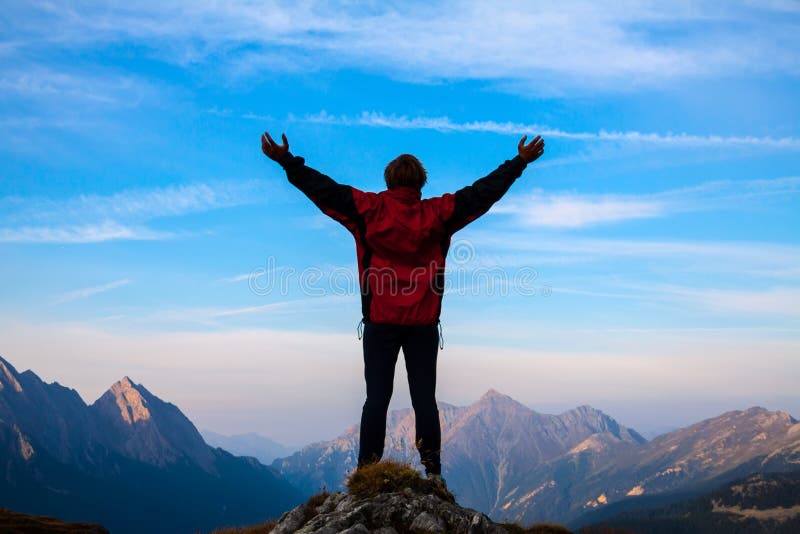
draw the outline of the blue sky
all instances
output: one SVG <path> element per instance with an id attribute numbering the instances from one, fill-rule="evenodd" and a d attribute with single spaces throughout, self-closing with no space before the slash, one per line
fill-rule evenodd
<path id="1" fill-rule="evenodd" d="M 547 149 L 489 214 L 457 233 L 449 260 L 451 278 L 443 314 L 445 349 L 440 353 L 438 398 L 465 405 L 493 386 L 539 411 L 557 412 L 587 402 L 647 434 L 753 404 L 800 413 L 800 238 L 800 82 L 800 6 L 795 2 L 737 2 L 509 3 L 498 9 L 477 3 L 229 3 L 79 3 L 68 8 L 44 2 L 19 2 L 5 9 L 0 40 L 0 353 L 20 368 L 77 388 L 89 403 L 125 374 L 181 407 L 199 426 L 223 432 L 257 431 L 291 444 L 329 437 L 359 418 L 364 392 L 360 347 L 355 333 L 360 304 L 351 284 L 356 262 L 351 236 L 288 184 L 281 169 L 260 153 L 260 132 L 287 133 L 293 152 L 342 183 L 380 191 L 384 165 L 401 152 L 415 153 L 430 173 L 423 195 L 434 196 L 465 186 L 515 155 L 519 136 L 543 134 Z M 402 362 L 398 363 L 394 407 L 410 405 Z M 267 272 L 288 283 L 265 290 Z"/>

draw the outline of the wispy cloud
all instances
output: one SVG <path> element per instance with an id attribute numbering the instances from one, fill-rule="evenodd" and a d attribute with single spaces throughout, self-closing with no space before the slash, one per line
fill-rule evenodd
<path id="1" fill-rule="evenodd" d="M 126 278 L 96 286 L 86 287 L 65 293 L 56 299 L 56 303 L 63 303 L 90 297 L 97 294 L 106 292 L 130 284 L 132 281 Z"/>
<path id="2" fill-rule="evenodd" d="M 267 267 L 258 267 L 247 273 L 243 273 L 228 277 L 224 277 L 219 280 L 220 282 L 229 283 L 235 283 L 244 281 L 248 281 L 250 282 L 260 277 L 269 276 L 274 276 L 280 273 L 285 272 L 294 273 L 295 269 L 293 267 L 283 266 L 271 266 L 267 265 Z"/>
<path id="3" fill-rule="evenodd" d="M 800 177 L 785 177 L 773 179 L 745 180 L 725 180 L 706 182 L 694 186 L 646 194 L 584 194 L 568 192 L 545 192 L 538 189 L 530 193 L 510 195 L 492 209 L 494 213 L 505 213 L 517 216 L 521 222 L 528 225 L 558 228 L 575 228 L 637 219 L 661 217 L 683 212 L 711 210 L 742 209 L 742 200 L 749 199 L 748 206 L 759 206 L 758 202 L 776 198 L 782 199 L 800 193 Z"/>
<path id="4" fill-rule="evenodd" d="M 222 181 L 211 183 L 184 184 L 150 189 L 130 189 L 107 195 L 92 194 L 80 195 L 64 199 L 40 198 L 16 198 L 7 200 L 16 204 L 17 209 L 2 215 L 1 220 L 28 220 L 53 221 L 91 219 L 110 219 L 132 221 L 139 221 L 172 216 L 177 216 L 245 204 L 256 203 L 266 198 L 267 189 L 265 182 L 254 181 Z"/>
<path id="5" fill-rule="evenodd" d="M 221 182 L 190 184 L 148 189 L 131 189 L 108 195 L 88 194 L 62 199 L 34 197 L 26 198 L 13 196 L 0 198 L 0 205 L 4 208 L 0 220 L 0 242 L 67 243 L 92 243 L 114 240 L 150 240 L 174 238 L 182 232 L 154 230 L 143 224 L 153 219 L 172 217 L 259 202 L 267 197 L 265 184 L 259 181 Z"/>
<path id="6" fill-rule="evenodd" d="M 495 265 L 499 260 L 509 268 L 517 266 L 533 266 L 549 264 L 548 259 L 555 258 L 562 267 L 579 264 L 605 262 L 616 265 L 623 261 L 627 269 L 635 263 L 640 269 L 652 264 L 664 273 L 687 272 L 712 273 L 718 277 L 723 275 L 735 277 L 796 280 L 800 261 L 800 246 L 767 242 L 727 241 L 703 241 L 656 239 L 632 239 L 590 238 L 571 235 L 551 235 L 543 234 L 533 237 L 530 232 L 506 230 L 499 232 L 484 230 L 471 230 L 459 238 L 474 250 L 473 254 L 477 262 L 490 257 Z"/>
<path id="7" fill-rule="evenodd" d="M 638 199 L 632 196 L 601 196 L 566 194 L 550 194 L 536 193 L 523 199 L 515 198 L 513 203 L 506 203 L 495 210 L 496 213 L 510 213 L 518 216 L 520 221 L 528 225 L 564 228 L 574 228 L 628 220 L 663 216 L 667 210 L 666 204 L 656 200 Z"/>
<path id="8" fill-rule="evenodd" d="M 236 275 L 229 277 L 225 277 L 220 279 L 221 282 L 229 283 L 233 283 L 250 280 L 254 273 L 241 273 L 243 274 Z"/>
<path id="9" fill-rule="evenodd" d="M 800 287 L 771 285 L 761 288 L 732 289 L 728 288 L 692 286 L 660 283 L 652 280 L 647 282 L 609 282 L 609 292 L 565 287 L 555 287 L 554 293 L 572 294 L 592 297 L 632 299 L 650 302 L 660 302 L 678 306 L 683 310 L 690 308 L 714 314 L 745 316 L 800 318 Z"/>
<path id="10" fill-rule="evenodd" d="M 571 238 L 541 236 L 537 239 L 525 239 L 531 234 L 520 232 L 505 232 L 501 234 L 484 231 L 472 231 L 470 235 L 473 246 L 484 246 L 488 248 L 510 251 L 543 251 L 624 257 L 630 256 L 659 258 L 668 257 L 684 258 L 692 256 L 703 257 L 713 256 L 727 260 L 741 260 L 762 253 L 773 259 L 797 263 L 800 259 L 800 247 L 764 242 L 729 242 L 661 240 L 611 239 L 577 237 Z"/>
<path id="11" fill-rule="evenodd" d="M 6 70 L 0 70 L 0 93 L 7 98 L 19 98 L 27 100 L 40 100 L 57 102 L 61 107 L 66 102 L 84 101 L 92 106 L 135 106 L 144 96 L 154 92 L 148 82 L 128 75 L 105 72 L 72 72 L 34 63 L 26 66 L 19 66 Z"/>
<path id="12" fill-rule="evenodd" d="M 7 33 L 19 51 L 49 47 L 75 47 L 123 42 L 158 44 L 158 56 L 181 65 L 197 65 L 211 58 L 226 61 L 240 74 L 253 75 L 266 66 L 281 71 L 359 67 L 416 82 L 447 79 L 472 79 L 504 82 L 519 89 L 558 92 L 566 85 L 577 88 L 598 87 L 618 91 L 641 85 L 688 78 L 704 78 L 751 72 L 797 73 L 800 69 L 797 55 L 784 52 L 797 48 L 797 33 L 787 12 L 797 12 L 790 6 L 729 2 L 662 3 L 644 0 L 610 5 L 579 1 L 564 3 L 507 3 L 501 8 L 481 2 L 374 4 L 368 8 L 345 2 L 245 2 L 205 3 L 190 2 L 105 5 L 99 10 L 91 2 L 56 10 L 49 4 L 28 4 L 7 11 Z"/>
<path id="13" fill-rule="evenodd" d="M 116 240 L 160 240 L 173 238 L 177 234 L 170 232 L 157 231 L 144 227 L 133 227 L 122 225 L 112 221 L 107 221 L 96 224 L 56 226 L 41 226 L 37 227 L 25 226 L 13 228 L 0 228 L 0 242 L 13 243 L 55 243 L 66 244 L 95 243 Z"/>
<path id="14" fill-rule="evenodd" d="M 703 135 L 684 133 L 659 133 L 632 131 L 619 131 L 571 132 L 543 125 L 512 122 L 480 121 L 457 122 L 445 117 L 410 117 L 402 115 L 387 115 L 379 112 L 367 111 L 355 116 L 335 115 L 322 111 L 321 112 L 291 119 L 305 122 L 409 130 L 433 130 L 441 132 L 484 132 L 508 135 L 538 134 L 546 138 L 557 138 L 578 141 L 598 141 L 701 148 L 706 147 L 732 147 L 753 146 L 770 148 L 800 150 L 800 137 L 775 137 Z"/>
<path id="15" fill-rule="evenodd" d="M 688 303 L 706 310 L 719 313 L 733 313 L 741 315 L 762 316 L 783 316 L 795 318 L 800 318 L 800 288 L 794 287 L 771 287 L 759 290 L 677 287 L 665 287 L 661 292 L 661 298 L 677 302 Z"/>
<path id="16" fill-rule="evenodd" d="M 297 313 L 303 311 L 307 311 L 311 308 L 340 304 L 344 302 L 351 303 L 353 300 L 351 296 L 335 295 L 328 295 L 316 297 L 283 301 L 253 306 L 248 306 L 218 310 L 210 312 L 210 318 L 220 318 L 269 312 L 286 310 L 292 313 Z"/>

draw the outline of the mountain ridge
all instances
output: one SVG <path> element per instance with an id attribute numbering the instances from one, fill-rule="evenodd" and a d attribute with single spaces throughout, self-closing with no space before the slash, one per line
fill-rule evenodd
<path id="1" fill-rule="evenodd" d="M 300 492 L 275 471 L 252 458 L 236 457 L 224 450 L 207 445 L 189 419 L 173 404 L 162 400 L 126 376 L 116 382 L 90 406 L 75 391 L 55 383 L 47 384 L 31 371 L 19 373 L 4 358 L 0 363 L 0 449 L 4 461 L 0 467 L 0 493 L 3 505 L 25 513 L 56 516 L 67 520 L 100 522 L 114 532 L 165 532 L 205 530 L 233 523 L 258 522 L 279 514 L 302 500 Z M 137 506 L 128 508 L 126 502 Z"/>
<path id="2" fill-rule="evenodd" d="M 467 407 L 438 402 L 443 441 L 444 476 L 464 506 L 487 513 L 494 520 L 527 523 L 546 521 L 574 522 L 587 514 L 693 491 L 756 472 L 800 470 L 800 423 L 789 413 L 756 406 L 727 412 L 648 440 L 602 411 L 585 404 L 556 415 L 540 413 L 491 387 Z M 36 509 L 33 503 L 48 502 L 66 519 L 99 521 L 116 528 L 114 516 L 68 515 L 83 510 L 74 498 L 90 490 L 91 499 L 114 507 L 114 499 L 141 500 L 156 516 L 170 513 L 136 487 L 150 488 L 165 497 L 187 491 L 200 503 L 209 498 L 211 488 L 225 487 L 223 494 L 237 496 L 225 505 L 250 519 L 325 488 L 335 490 L 356 464 L 359 424 L 348 425 L 337 438 L 312 443 L 266 467 L 253 458 L 239 458 L 222 449 L 209 446 L 192 422 L 173 404 L 162 400 L 126 375 L 88 406 L 76 391 L 56 383 L 47 384 L 30 370 L 21 373 L 0 357 L 0 450 L 8 460 L 4 477 L 0 477 L 0 494 L 17 496 L 21 511 L 58 515 L 52 510 Z M 385 457 L 421 467 L 414 446 L 414 411 L 408 408 L 388 412 Z M 233 516 L 209 505 L 195 526 Z M 139 529 L 153 530 L 135 517 L 125 518 Z M 269 502 L 246 494 L 244 489 L 260 496 L 278 494 Z"/>
<path id="3" fill-rule="evenodd" d="M 535 465 L 552 458 L 597 433 L 608 432 L 606 440 L 621 443 L 642 443 L 647 441 L 634 430 L 624 427 L 602 411 L 586 405 L 555 415 L 539 413 L 491 387 L 475 402 L 467 406 L 458 406 L 438 401 L 443 444 L 443 463 L 448 481 L 459 489 L 468 506 L 488 511 L 497 508 L 502 495 L 513 488 L 505 487 L 519 478 L 518 469 L 509 468 L 509 462 L 500 458 L 510 451 L 522 451 L 523 455 L 510 463 Z M 353 470 L 357 462 L 359 424 L 351 424 L 335 439 L 312 443 L 286 458 L 276 459 L 271 465 L 310 495 L 321 488 L 340 489 L 346 473 Z M 387 418 L 387 432 L 384 457 L 409 463 L 421 469 L 414 445 L 414 413 L 410 408 L 389 411 Z"/>
<path id="4" fill-rule="evenodd" d="M 439 402 L 444 476 L 466 506 L 487 512 L 493 519 L 529 523 L 551 520 L 568 521 L 621 500 L 687 488 L 724 476 L 736 476 L 736 467 L 757 471 L 772 468 L 791 469 L 793 455 L 800 456 L 800 428 L 789 413 L 756 406 L 741 410 L 733 410 L 659 436 L 650 441 L 596 408 L 584 404 L 556 415 L 541 414 L 491 387 L 475 402 L 465 407 Z M 344 476 L 354 468 L 357 455 L 358 424 L 351 424 L 335 439 L 311 443 L 288 457 L 276 459 L 271 465 L 309 495 L 323 488 L 340 489 Z M 421 470 L 413 445 L 414 411 L 408 408 L 388 412 L 384 458 L 410 463 Z"/>

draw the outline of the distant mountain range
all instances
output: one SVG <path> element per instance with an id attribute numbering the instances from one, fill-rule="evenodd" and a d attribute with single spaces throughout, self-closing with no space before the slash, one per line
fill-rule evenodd
<path id="1" fill-rule="evenodd" d="M 166 532 L 191 532 L 225 525 L 255 523 L 274 517 L 302 501 L 301 493 L 273 470 L 250 458 L 236 457 L 226 451 L 208 446 L 194 426 L 177 407 L 160 399 L 126 377 L 116 383 L 94 403 L 87 406 L 76 392 L 56 383 L 46 384 L 30 370 L 19 374 L 10 363 L 0 357 L 0 506 L 23 512 L 55 516 L 66 520 L 99 522 L 115 533 Z"/>
<path id="2" fill-rule="evenodd" d="M 201 434 L 206 443 L 214 447 L 219 447 L 239 456 L 250 456 L 255 458 L 267 466 L 277 458 L 292 454 L 297 448 L 286 446 L 260 434 L 250 433 L 231 435 L 224 435 L 208 430 L 202 430 Z"/>
<path id="3" fill-rule="evenodd" d="M 483 511 L 497 521 L 519 521 L 523 524 L 546 521 L 582 524 L 584 514 L 601 510 L 616 503 L 692 489 L 696 494 L 753 472 L 800 470 L 800 424 L 788 414 L 757 408 L 731 412 L 661 436 L 649 442 L 600 411 L 585 405 L 559 415 L 543 415 L 492 389 L 471 406 L 457 407 L 439 401 L 443 441 L 443 473 L 461 505 Z M 335 439 L 312 444 L 285 458 L 275 460 L 271 465 L 305 493 L 314 493 L 321 487 L 341 490 L 343 477 L 356 466 L 359 429 L 355 424 Z M 410 409 L 389 412 L 385 456 L 420 466 L 414 444 L 414 414 Z"/>
<path id="4" fill-rule="evenodd" d="M 113 532 L 196 532 L 224 525 L 253 524 L 281 514 L 320 489 L 341 489 L 345 476 L 356 467 L 359 427 L 353 424 L 335 439 L 311 444 L 266 466 L 249 457 L 237 457 L 222 449 L 209 446 L 191 422 L 176 408 L 125 376 L 95 402 L 87 406 L 73 389 L 42 382 L 31 370 L 20 373 L 0 357 L 0 507 L 72 521 L 99 521 Z M 551 520 L 577 526 L 598 523 L 645 506 L 662 506 L 699 496 L 732 481 L 757 472 L 800 472 L 800 424 L 787 413 L 757 408 L 727 413 L 649 440 L 600 411 L 585 405 L 558 415 L 541 414 L 494 390 L 490 390 L 472 405 L 461 407 L 439 402 L 443 441 L 443 468 L 448 484 L 462 506 L 480 510 L 497 521 L 517 521 L 526 524 Z M 389 412 L 385 456 L 420 467 L 414 444 L 414 415 L 411 408 Z M 256 451 L 243 449 L 245 443 L 265 452 L 271 444 L 258 438 L 233 438 L 229 446 L 244 454 Z"/>

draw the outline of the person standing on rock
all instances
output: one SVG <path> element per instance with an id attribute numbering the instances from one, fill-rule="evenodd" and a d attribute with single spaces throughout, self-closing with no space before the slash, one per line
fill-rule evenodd
<path id="1" fill-rule="evenodd" d="M 395 366 L 401 347 L 405 358 L 411 399 L 416 421 L 416 446 L 428 477 L 443 484 L 441 473 L 441 433 L 438 409 L 435 396 L 437 355 L 441 339 L 440 313 L 444 286 L 445 260 L 453 234 L 488 211 L 508 190 L 529 164 L 541 156 L 544 150 L 544 141 L 539 135 L 526 145 L 526 135 L 518 143 L 518 154 L 481 179 L 452 193 L 422 200 L 421 191 L 427 180 L 426 170 L 414 155 L 402 154 L 387 164 L 384 174 L 386 189 L 376 194 L 339 183 L 306 165 L 304 158 L 291 154 L 285 133 L 280 145 L 266 132 L 261 136 L 262 152 L 283 167 L 290 183 L 297 187 L 324 213 L 343 225 L 355 237 L 362 309 L 359 333 L 363 340 L 364 373 L 366 382 L 366 400 L 362 408 L 358 467 L 378 461 L 383 457 L 388 406 L 392 395 Z"/>

